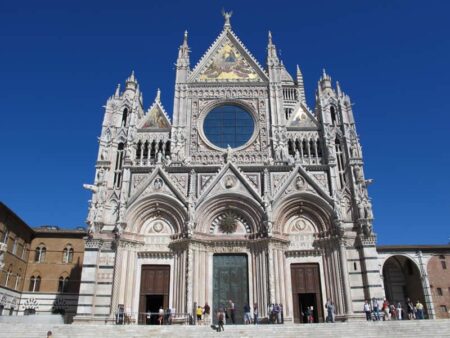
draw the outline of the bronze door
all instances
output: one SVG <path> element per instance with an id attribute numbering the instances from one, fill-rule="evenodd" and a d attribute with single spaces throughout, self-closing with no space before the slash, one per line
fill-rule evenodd
<path id="1" fill-rule="evenodd" d="M 170 265 L 143 265 L 142 267 L 141 276 L 139 313 L 139 324 L 155 324 L 157 315 L 149 316 L 145 314 L 151 312 L 153 313 L 158 311 L 161 305 L 165 311 L 169 305 Z"/>
<path id="2" fill-rule="evenodd" d="M 224 308 L 228 307 L 228 300 L 232 300 L 235 305 L 235 319 L 237 324 L 243 324 L 243 308 L 246 303 L 248 303 L 248 264 L 247 255 L 213 255 L 213 308 L 215 312 L 220 308 Z M 231 319 L 227 319 L 227 323 L 231 323 Z M 212 317 L 216 320 L 215 316 Z"/>
<path id="3" fill-rule="evenodd" d="M 319 264 L 291 264 L 291 277 L 293 297 L 294 317 L 294 322 L 299 323 L 303 323 L 307 322 L 306 309 L 308 307 L 313 307 L 313 312 L 314 322 L 323 322 L 323 305 L 321 292 L 321 288 L 319 268 Z"/>

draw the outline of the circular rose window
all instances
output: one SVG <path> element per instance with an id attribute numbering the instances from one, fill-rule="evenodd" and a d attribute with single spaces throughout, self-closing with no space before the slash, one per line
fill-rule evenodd
<path id="1" fill-rule="evenodd" d="M 211 110 L 206 117 L 203 124 L 203 131 L 208 140 L 214 145 L 221 148 L 227 148 L 228 144 L 232 148 L 237 148 L 247 143 L 253 135 L 254 129 L 254 121 L 251 114 L 247 110 L 235 105 L 222 105 Z"/>

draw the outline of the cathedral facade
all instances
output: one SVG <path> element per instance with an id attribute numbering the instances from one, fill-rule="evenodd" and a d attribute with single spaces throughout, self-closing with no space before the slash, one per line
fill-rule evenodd
<path id="1" fill-rule="evenodd" d="M 364 299 L 384 297 L 372 224 L 373 214 L 363 167 L 363 157 L 357 133 L 350 99 L 324 71 L 316 90 L 314 109 L 307 106 L 300 67 L 294 78 L 289 74 L 279 57 L 269 32 L 266 67 L 262 67 L 232 30 L 229 13 L 224 13 L 225 23 L 222 31 L 195 66 L 191 68 L 187 32 L 178 52 L 172 120 L 161 102 L 159 90 L 152 105 L 145 111 L 138 82 L 134 74 L 129 77 L 123 90 L 119 88 L 107 101 L 102 127 L 94 184 L 84 186 L 93 192 L 88 217 L 89 235 L 86 241 L 76 321 L 112 320 L 119 307 L 142 323 L 148 321 L 147 313 L 170 307 L 177 313 L 192 313 L 194 305 L 209 302 L 213 312 L 233 300 L 240 320 L 243 306 L 257 304 L 260 317 L 267 317 L 269 304 L 283 304 L 285 322 L 303 322 L 302 311 L 313 305 L 317 321 L 325 321 L 324 304 L 329 298 L 335 303 L 337 319 L 345 320 L 361 316 Z"/>

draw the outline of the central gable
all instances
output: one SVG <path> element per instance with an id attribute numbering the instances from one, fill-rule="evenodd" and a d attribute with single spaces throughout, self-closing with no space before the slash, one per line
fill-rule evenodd
<path id="1" fill-rule="evenodd" d="M 231 30 L 225 29 L 221 34 L 213 45 L 202 58 L 193 71 L 190 80 L 196 82 L 262 82 L 267 80 L 267 76 L 257 62 L 238 39 Z"/>

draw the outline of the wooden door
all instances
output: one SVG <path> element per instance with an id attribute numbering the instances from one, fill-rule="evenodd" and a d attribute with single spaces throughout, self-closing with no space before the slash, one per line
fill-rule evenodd
<path id="1" fill-rule="evenodd" d="M 321 288 L 319 268 L 318 264 L 309 263 L 305 264 L 291 264 L 291 277 L 293 297 L 294 317 L 294 322 L 299 323 L 305 322 L 302 313 L 306 305 L 310 306 L 310 305 L 314 306 L 315 321 L 319 322 L 323 322 L 323 305 L 321 292 Z M 304 300 L 304 304 L 302 304 L 302 299 Z"/>
<path id="2" fill-rule="evenodd" d="M 143 265 L 141 273 L 140 296 L 139 313 L 140 311 L 140 322 L 143 322 L 145 316 L 141 315 L 146 312 L 148 307 L 146 303 L 148 298 L 147 296 L 162 296 L 160 297 L 153 297 L 153 299 L 162 299 L 161 305 L 165 309 L 167 309 L 169 305 L 170 265 Z"/>

